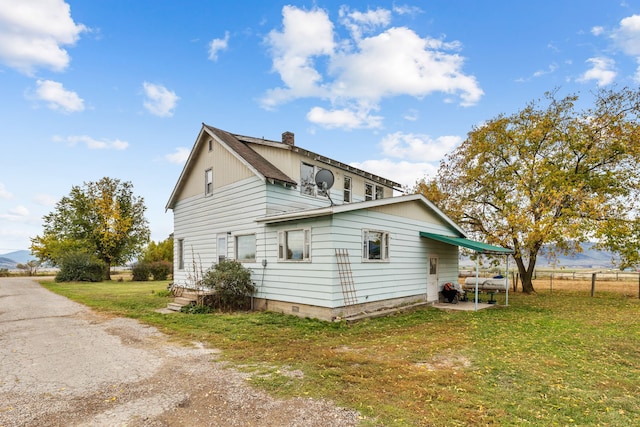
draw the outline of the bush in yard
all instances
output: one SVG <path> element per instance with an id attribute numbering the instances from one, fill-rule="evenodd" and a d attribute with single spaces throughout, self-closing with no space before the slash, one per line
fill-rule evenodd
<path id="1" fill-rule="evenodd" d="M 132 281 L 148 281 L 151 275 L 150 264 L 145 262 L 137 262 L 132 267 Z"/>
<path id="2" fill-rule="evenodd" d="M 59 271 L 55 277 L 55 282 L 61 282 L 79 281 L 98 282 L 103 281 L 106 264 L 95 257 L 85 253 L 76 252 L 66 255 L 62 260 Z"/>
<path id="3" fill-rule="evenodd" d="M 152 262 L 148 264 L 150 272 L 153 277 L 153 281 L 167 280 L 169 276 L 172 272 L 172 265 L 169 261 L 163 260 Z"/>
<path id="4" fill-rule="evenodd" d="M 9 270 L 6 268 L 0 268 L 0 277 L 9 277 Z"/>
<path id="5" fill-rule="evenodd" d="M 213 307 L 223 310 L 249 309 L 250 305 L 250 297 L 255 291 L 255 287 L 251 279 L 251 272 L 239 262 L 234 260 L 226 260 L 220 262 L 212 269 L 207 270 L 204 274 L 202 282 L 204 286 L 211 288 L 215 291 L 213 298 Z"/>

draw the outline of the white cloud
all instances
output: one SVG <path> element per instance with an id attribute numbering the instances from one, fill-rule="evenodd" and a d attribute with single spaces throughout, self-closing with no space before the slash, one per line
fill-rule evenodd
<path id="1" fill-rule="evenodd" d="M 13 198 L 13 194 L 7 190 L 5 185 L 4 183 L 0 183 L 0 199 L 9 199 Z"/>
<path id="2" fill-rule="evenodd" d="M 603 57 L 597 57 L 593 58 L 589 58 L 586 62 L 590 63 L 592 67 L 576 80 L 583 83 L 593 80 L 596 80 L 598 86 L 605 86 L 613 82 L 617 74 L 614 69 L 615 65 L 615 61 L 609 58 Z"/>
<path id="3" fill-rule="evenodd" d="M 459 144 L 463 140 L 457 136 L 442 136 L 434 140 L 430 136 L 421 134 L 408 134 L 399 132 L 386 135 L 380 143 L 383 155 L 395 158 L 407 159 L 424 162 L 432 162 L 436 164 L 448 153 Z"/>
<path id="4" fill-rule="evenodd" d="M 29 219 L 29 211 L 25 206 L 19 205 L 13 208 L 9 209 L 6 214 L 0 214 L 0 219 L 5 220 L 12 222 L 27 222 Z"/>
<path id="5" fill-rule="evenodd" d="M 61 110 L 67 113 L 80 112 L 84 110 L 84 100 L 78 96 L 76 92 L 66 90 L 61 83 L 49 80 L 37 80 L 37 88 L 35 92 L 38 99 L 48 102 L 48 107 L 53 110 Z"/>
<path id="6" fill-rule="evenodd" d="M 173 111 L 176 107 L 177 102 L 180 98 L 172 91 L 161 85 L 151 84 L 153 83 L 144 82 L 143 87 L 146 98 L 144 102 L 144 106 L 151 114 L 163 117 L 170 117 L 173 115 Z"/>
<path id="7" fill-rule="evenodd" d="M 113 140 L 109 140 L 105 139 L 99 140 L 86 135 L 73 135 L 62 138 L 58 136 L 54 137 L 54 141 L 59 142 L 65 142 L 72 146 L 79 144 L 77 143 L 85 144 L 88 149 L 105 149 L 124 150 L 128 148 L 129 144 L 128 142 L 117 139 Z"/>
<path id="8" fill-rule="evenodd" d="M 410 109 L 404 114 L 403 118 L 408 121 L 414 121 L 418 120 L 419 116 L 419 111 L 415 109 Z"/>
<path id="9" fill-rule="evenodd" d="M 359 127 L 357 117 L 368 117 L 371 111 L 377 111 L 382 98 L 407 95 L 419 98 L 438 92 L 459 97 L 461 106 L 469 106 L 478 102 L 483 93 L 475 77 L 463 73 L 464 58 L 457 54 L 461 44 L 427 37 L 421 37 L 408 27 L 394 27 L 379 31 L 391 23 L 391 12 L 384 9 L 369 10 L 365 12 L 353 11 L 345 6 L 340 9 L 340 23 L 346 26 L 352 36 L 347 40 L 335 40 L 334 26 L 326 11 L 316 7 L 309 11 L 286 5 L 283 9 L 283 31 L 272 30 L 265 40 L 271 50 L 274 71 L 279 74 L 284 86 L 270 89 L 261 100 L 263 107 L 269 109 L 298 98 L 313 97 L 332 102 L 331 108 L 315 106 L 306 116 L 327 127 Z M 376 116 L 376 127 L 383 118 Z M 352 110 L 350 118 L 346 110 Z"/>
<path id="10" fill-rule="evenodd" d="M 165 155 L 165 159 L 171 163 L 180 164 L 184 164 L 188 158 L 190 151 L 187 147 L 177 147 L 174 153 L 169 154 Z"/>
<path id="11" fill-rule="evenodd" d="M 370 115 L 368 110 L 354 111 L 349 109 L 329 110 L 319 107 L 314 107 L 307 113 L 307 119 L 311 122 L 327 128 L 344 128 L 348 129 L 369 128 L 377 128 L 381 127 L 382 117 Z"/>
<path id="12" fill-rule="evenodd" d="M 209 47 L 209 54 L 208 58 L 213 61 L 217 61 L 218 57 L 218 52 L 226 50 L 228 47 L 228 43 L 230 36 L 227 30 L 223 39 L 214 39 L 210 42 Z"/>
<path id="13" fill-rule="evenodd" d="M 382 177 L 393 180 L 404 186 L 412 187 L 418 180 L 427 176 L 435 176 L 438 168 L 438 163 L 401 161 L 393 161 L 386 158 L 381 160 L 368 160 L 361 162 L 350 163 L 350 165 L 370 172 Z"/>
<path id="14" fill-rule="evenodd" d="M 640 15 L 633 15 L 620 20 L 620 26 L 613 31 L 612 37 L 621 50 L 627 55 L 636 57 L 640 56 Z"/>
<path id="15" fill-rule="evenodd" d="M 43 67 L 56 71 L 63 71 L 69 64 L 70 58 L 63 46 L 73 46 L 78 39 L 81 33 L 88 30 L 84 25 L 75 23 L 71 16 L 69 5 L 61 0 L 3 0 L 0 9 L 0 61 L 11 67 L 29 75 L 38 67 Z"/>
<path id="16" fill-rule="evenodd" d="M 591 34 L 592 34 L 595 36 L 599 36 L 605 33 L 605 31 L 604 27 L 600 26 L 593 26 L 591 30 Z"/>
<path id="17" fill-rule="evenodd" d="M 375 10 L 367 10 L 367 12 L 351 11 L 348 6 L 342 6 L 339 11 L 339 15 L 341 24 L 348 28 L 353 38 L 357 40 L 361 39 L 362 35 L 366 33 L 371 33 L 379 27 L 385 27 L 389 25 L 391 18 L 391 11 L 385 9 L 379 8 Z"/>
<path id="18" fill-rule="evenodd" d="M 58 201 L 54 196 L 47 194 L 42 193 L 38 193 L 34 195 L 33 200 L 36 204 L 49 207 L 50 206 L 55 206 L 55 205 Z"/>
<path id="19" fill-rule="evenodd" d="M 324 11 L 316 8 L 308 12 L 292 6 L 283 6 L 283 32 L 273 30 L 267 35 L 266 40 L 271 49 L 274 70 L 278 73 L 287 88 L 278 88 L 268 91 L 262 102 L 263 107 L 270 108 L 296 98 L 313 96 L 320 97 L 328 95 L 327 91 L 321 87 L 322 76 L 315 68 L 314 57 L 333 54 L 335 45 L 333 39 L 333 24 Z"/>

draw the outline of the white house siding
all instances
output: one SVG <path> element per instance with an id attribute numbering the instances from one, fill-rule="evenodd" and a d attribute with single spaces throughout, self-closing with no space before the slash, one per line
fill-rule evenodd
<path id="1" fill-rule="evenodd" d="M 175 254 L 174 279 L 177 284 L 188 284 L 189 275 L 193 276 L 194 272 L 204 271 L 217 262 L 217 234 L 227 234 L 227 257 L 234 258 L 234 235 L 256 233 L 256 241 L 260 241 L 260 234 L 262 227 L 253 220 L 264 215 L 266 208 L 265 183 L 255 176 L 215 190 L 212 195 L 206 197 L 201 194 L 179 201 L 174 208 L 174 240 L 183 239 L 184 255 L 184 269 L 180 271 L 177 267 L 178 253 L 178 244 L 174 245 Z"/>
<path id="2" fill-rule="evenodd" d="M 268 265 L 260 272 L 254 271 L 254 277 L 258 290 L 256 297 L 272 300 L 311 305 L 321 307 L 333 307 L 332 285 L 335 265 L 335 258 L 330 240 L 330 216 L 318 219 L 301 221 L 291 221 L 276 225 L 267 225 L 264 231 L 265 241 L 264 250 Z M 311 232 L 311 258 L 310 262 L 302 261 L 288 261 L 278 260 L 278 231 L 309 228 Z"/>
<path id="3" fill-rule="evenodd" d="M 427 294 L 427 275 L 428 257 L 431 253 L 439 257 L 439 282 L 457 280 L 458 270 L 458 247 L 442 244 L 419 236 L 419 231 L 428 231 L 438 233 L 449 232 L 447 227 L 385 214 L 368 210 L 359 210 L 339 214 L 333 218 L 335 247 L 348 249 L 350 258 L 358 303 L 365 303 Z M 363 249 L 362 233 L 364 229 L 389 232 L 389 261 L 365 261 L 362 257 Z M 341 289 L 334 292 L 334 306 L 342 305 Z M 435 297 L 431 296 L 430 301 L 435 301 Z M 337 280 L 337 287 L 341 286 Z"/>

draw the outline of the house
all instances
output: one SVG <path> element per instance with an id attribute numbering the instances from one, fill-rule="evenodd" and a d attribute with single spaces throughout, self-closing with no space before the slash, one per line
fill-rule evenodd
<path id="1" fill-rule="evenodd" d="M 401 188 L 398 183 L 302 148 L 295 144 L 293 132 L 284 132 L 280 141 L 238 135 L 203 124 L 186 163 L 166 206 L 174 215 L 174 283 L 189 287 L 197 273 L 224 259 L 237 259 L 251 270 L 257 289 L 254 299 L 255 308 L 329 320 L 378 309 L 416 303 L 432 303 L 438 300 L 439 284 L 458 280 L 458 244 L 451 239 L 467 242 L 464 231 L 422 195 L 393 196 Z"/>

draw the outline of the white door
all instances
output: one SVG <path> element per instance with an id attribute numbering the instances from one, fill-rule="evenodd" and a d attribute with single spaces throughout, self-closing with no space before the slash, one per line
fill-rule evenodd
<path id="1" fill-rule="evenodd" d="M 438 256 L 428 256 L 428 263 L 427 267 L 428 271 L 427 278 L 427 301 L 438 301 Z"/>

